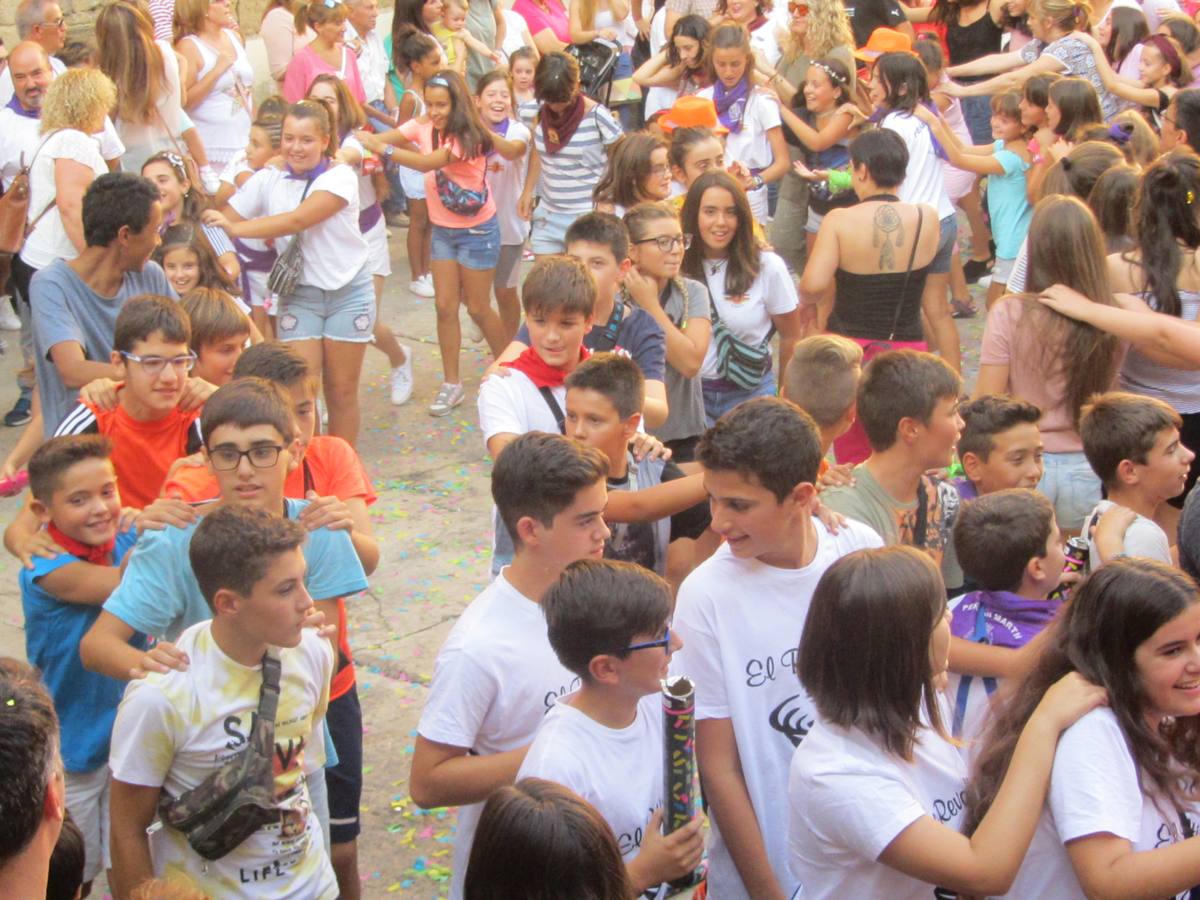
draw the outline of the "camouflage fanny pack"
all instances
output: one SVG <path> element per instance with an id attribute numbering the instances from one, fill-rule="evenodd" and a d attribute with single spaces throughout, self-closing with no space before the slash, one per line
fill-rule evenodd
<path id="1" fill-rule="evenodd" d="M 202 857 L 209 860 L 220 859 L 232 851 L 263 826 L 280 820 L 280 812 L 275 802 L 273 768 L 275 718 L 279 696 L 280 660 L 265 653 L 262 662 L 262 682 L 256 720 L 246 747 L 236 756 L 195 787 L 174 798 L 164 792 L 158 804 L 158 811 L 162 824 L 184 833 L 191 847 Z"/>

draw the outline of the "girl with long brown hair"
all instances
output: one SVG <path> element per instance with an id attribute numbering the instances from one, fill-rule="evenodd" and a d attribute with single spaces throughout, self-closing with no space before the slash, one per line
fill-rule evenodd
<path id="1" fill-rule="evenodd" d="M 666 200 L 670 194 L 671 176 L 667 145 L 659 136 L 646 132 L 636 132 L 622 135 L 609 149 L 609 164 L 593 192 L 598 209 L 622 217 L 626 211 L 639 203 Z"/>
<path id="2" fill-rule="evenodd" d="M 1119 364 L 1121 349 L 1117 339 L 1043 307 L 1027 295 L 1010 295 L 1000 299 L 990 311 L 984 333 L 975 396 L 1007 392 L 1038 406 L 1044 411 L 1040 426 L 1045 446 L 1045 473 L 1037 488 L 1055 503 L 1057 520 L 1064 531 L 1077 532 L 1100 497 L 1100 483 L 1087 462 L 1077 428 L 1080 407 L 1095 393 L 1111 389 Z M 1026 282 L 1027 290 L 1034 295 L 1058 283 L 1072 288 L 1099 304 L 1113 305 L 1102 236 L 1092 212 L 1077 197 L 1057 195 L 1044 198 L 1035 209 L 1028 234 L 1029 267 Z"/>

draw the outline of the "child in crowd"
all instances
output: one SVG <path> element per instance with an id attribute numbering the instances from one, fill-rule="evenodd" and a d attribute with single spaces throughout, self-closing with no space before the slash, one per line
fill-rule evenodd
<path id="1" fill-rule="evenodd" d="M 665 837 L 661 833 L 664 800 L 662 682 L 681 639 L 670 628 L 673 599 L 667 583 L 629 563 L 583 559 L 570 564 L 542 598 L 549 643 L 561 664 L 580 678 L 579 689 L 560 698 L 544 716 L 516 778 L 541 777 L 568 787 L 594 806 L 612 830 L 635 892 L 657 889 L 660 884 L 692 874 L 703 853 L 702 816 Z"/>
<path id="2" fill-rule="evenodd" d="M 729 167 L 739 163 L 750 171 L 750 183 L 746 189 L 754 220 L 763 226 L 769 220 L 767 184 L 778 180 L 789 170 L 790 158 L 782 127 L 778 101 L 754 83 L 755 60 L 748 30 L 735 23 L 724 23 L 710 33 L 709 70 L 713 85 L 698 92 L 698 96 L 712 100 L 715 104 L 720 122 L 730 131 L 725 146 L 725 162 Z"/>
<path id="3" fill-rule="evenodd" d="M 909 547 L 855 553 L 835 563 L 818 584 L 800 640 L 796 670 L 817 709 L 816 722 L 790 762 L 788 856 L 793 874 L 804 887 L 804 896 L 828 900 L 839 897 L 919 898 L 944 894 L 999 895 L 1008 890 L 1037 831 L 1039 801 L 1046 796 L 1055 744 L 1065 729 L 1105 702 L 1105 691 L 1075 674 L 1055 678 L 1029 718 L 1003 734 L 1008 747 L 1017 747 L 1010 764 L 996 773 L 996 801 L 988 815 L 964 826 L 967 767 L 945 726 L 938 690 L 945 684 L 950 652 L 950 618 L 937 568 L 927 556 Z M 1049 896 L 1044 891 L 1016 892 L 1017 897 Z"/>
<path id="4" fill-rule="evenodd" d="M 192 375 L 216 387 L 221 387 L 232 379 L 237 362 L 253 337 L 253 323 L 227 292 L 205 288 L 195 288 L 182 298 L 180 305 L 189 318 L 191 334 L 189 346 L 196 359 Z"/>
<path id="5" fill-rule="evenodd" d="M 638 462 L 627 447 L 639 428 L 644 391 L 644 378 L 635 363 L 626 356 L 606 352 L 595 354 L 581 363 L 566 378 L 566 435 L 602 451 L 608 460 L 607 484 L 609 491 L 635 491 L 684 478 L 686 474 L 673 462 L 647 456 Z M 667 575 L 671 544 L 684 539 L 675 556 L 686 552 L 687 562 L 672 561 L 671 572 L 687 571 L 691 569 L 692 542 L 706 535 L 711 520 L 707 502 L 700 500 L 694 505 L 658 520 L 635 522 L 609 522 L 612 533 L 605 547 L 605 557 L 637 564 L 660 575 Z M 703 557 L 708 557 L 715 545 L 704 547 Z"/>
<path id="6" fill-rule="evenodd" d="M 531 46 L 525 46 L 512 53 L 509 57 L 509 68 L 513 81 L 513 104 L 515 114 L 522 120 L 532 120 L 536 114 L 537 103 L 534 84 L 538 55 L 536 49 Z"/>
<path id="7" fill-rule="evenodd" d="M 81 849 L 86 848 L 86 862 L 80 857 L 82 881 L 89 883 L 105 868 L 109 858 L 108 771 L 109 738 L 123 689 L 122 682 L 85 670 L 78 653 L 80 639 L 99 615 L 101 605 L 120 581 L 122 562 L 138 537 L 134 529 L 121 529 L 121 502 L 108 439 L 97 435 L 57 437 L 42 445 L 29 461 L 31 509 L 58 549 L 53 557 L 38 557 L 19 571 L 27 659 L 37 667 L 52 696 L 60 725 L 67 808 L 83 834 Z M 137 635 L 134 641 L 144 647 L 144 637 Z"/>
<path id="8" fill-rule="evenodd" d="M 536 729 L 556 699 L 577 687 L 581 680 L 557 660 L 549 643 L 540 601 L 568 564 L 584 557 L 600 558 L 609 532 L 604 522 L 606 461 L 602 453 L 556 434 L 534 433 L 511 437 L 492 469 L 492 493 L 502 522 L 516 548 L 513 562 L 464 610 L 438 654 L 430 690 L 418 727 L 409 786 L 414 802 L 425 808 L 459 805 L 450 897 L 461 898 L 475 831 L 483 803 L 494 790 L 514 781 Z"/>
<path id="9" fill-rule="evenodd" d="M 446 64 L 461 75 L 465 76 L 469 51 L 475 52 L 497 64 L 502 60 L 497 51 L 476 38 L 466 27 L 468 15 L 468 0 L 445 0 L 442 5 L 442 19 L 432 25 L 432 33 L 441 45 L 445 54 Z"/>
<path id="10" fill-rule="evenodd" d="M 627 302 L 624 293 L 624 282 L 632 265 L 629 256 L 629 237 L 623 222 L 611 213 L 594 212 L 581 217 L 571 224 L 565 235 L 568 255 L 582 262 L 596 283 L 596 300 L 592 315 L 594 326 L 584 335 L 583 346 L 591 352 L 612 351 L 629 355 L 640 369 L 646 381 L 644 406 L 640 410 L 648 427 L 657 427 L 665 422 L 669 413 L 664 381 L 665 345 L 663 330 L 649 313 L 638 305 Z M 518 358 L 529 349 L 530 331 L 528 317 L 514 340 L 497 359 L 501 366 Z"/>
<path id="11" fill-rule="evenodd" d="M 856 395 L 862 372 L 863 347 L 849 339 L 835 334 L 811 335 L 798 343 L 784 376 L 781 394 L 812 417 L 819 430 L 822 455 L 820 470 L 822 476 L 831 468 L 827 458 L 836 439 L 847 432 L 856 420 Z"/>
<path id="12" fill-rule="evenodd" d="M 159 872 L 185 876 L 214 897 L 243 890 L 249 876 L 275 893 L 333 900 L 340 894 L 309 792 L 305 769 L 324 757 L 318 733 L 329 704 L 329 680 L 334 668 L 334 653 L 327 641 L 307 625 L 314 603 L 306 588 L 305 528 L 293 520 L 251 506 L 226 506 L 205 516 L 188 548 L 189 571 L 213 618 L 188 627 L 179 637 L 178 650 L 189 659 L 187 669 L 150 674 L 130 685 L 118 711 L 112 747 L 113 888 L 122 897 Z M 203 784 L 211 793 L 202 804 L 211 804 L 221 793 L 248 789 L 241 781 L 212 786 L 206 780 L 229 763 L 231 749 L 267 755 L 276 815 L 219 858 L 202 857 L 181 831 L 166 822 L 151 838 L 149 827 L 165 806 L 183 800 Z"/>
<path id="13" fill-rule="evenodd" d="M 963 423 L 957 411 L 962 386 L 961 379 L 942 359 L 913 349 L 885 352 L 874 358 L 862 375 L 857 394 L 857 414 L 872 449 L 870 457 L 852 469 L 853 484 L 829 489 L 821 498 L 831 509 L 870 526 L 881 536 L 885 545 L 903 544 L 924 550 L 937 564 L 941 564 L 958 508 L 958 494 L 947 482 L 936 480 L 925 474 L 932 469 L 942 469 L 950 465 Z"/>
<path id="14" fill-rule="evenodd" d="M 659 135 L 646 132 L 633 132 L 622 136 L 610 147 L 608 165 L 593 193 L 597 209 L 622 217 L 627 210 L 640 203 L 666 200 L 670 194 L 671 179 L 667 145 Z"/>
<path id="15" fill-rule="evenodd" d="M 487 183 L 495 201 L 500 229 L 500 250 L 495 269 L 493 284 L 499 314 L 505 335 L 510 341 L 519 329 L 521 315 L 518 289 L 524 245 L 529 233 L 529 224 L 517 214 L 517 204 L 526 178 L 527 158 L 524 154 L 516 159 L 509 159 L 494 150 L 487 155 Z M 475 99 L 483 123 L 501 138 L 530 145 L 531 131 L 515 115 L 512 78 L 501 68 L 482 75 L 476 84 Z"/>
<path id="16" fill-rule="evenodd" d="M 964 641 L 1014 649 L 1024 647 L 1052 622 L 1061 605 L 1059 601 L 1046 599 L 1062 580 L 1065 558 L 1061 534 L 1055 521 L 1053 506 L 1044 496 L 1028 488 L 1008 488 L 986 494 L 963 506 L 954 529 L 954 542 L 964 573 L 977 588 L 951 601 L 951 635 Z M 981 736 L 989 708 L 989 699 L 998 686 L 997 677 L 956 673 L 954 662 L 956 644 L 951 644 L 952 667 L 946 694 L 954 711 L 949 731 L 956 738 L 971 741 Z"/>
<path id="17" fill-rule="evenodd" d="M 153 257 L 162 267 L 177 296 L 181 297 L 197 287 L 226 291 L 231 286 L 222 271 L 207 239 L 195 223 L 183 221 L 170 225 L 162 232 L 160 244 Z"/>
<path id="18" fill-rule="evenodd" d="M 726 542 L 690 574 L 680 587 L 673 625 L 684 643 L 671 668 L 696 683 L 696 754 L 712 826 L 708 880 L 710 896 L 724 898 L 791 897 L 801 884 L 788 870 L 786 810 L 780 800 L 787 789 L 788 761 L 811 727 L 814 712 L 807 695 L 782 675 L 794 665 L 796 636 L 803 625 L 812 593 L 825 570 L 838 558 L 860 548 L 880 546 L 879 537 L 861 524 L 850 521 L 835 534 L 810 515 L 822 453 L 819 431 L 810 417 L 785 399 L 759 398 L 743 403 L 722 417 L 703 437 L 698 448 L 704 484 L 710 496 L 714 529 Z"/>
<path id="19" fill-rule="evenodd" d="M 1090 526 L 1111 506 L 1118 504 L 1138 514 L 1125 533 L 1123 555 L 1152 558 L 1171 566 L 1176 561 L 1168 535 L 1156 521 L 1168 501 L 1182 493 L 1194 452 L 1182 444 L 1180 436 L 1181 416 L 1162 400 L 1129 393 L 1111 392 L 1097 396 L 1081 410 L 1079 430 L 1088 462 L 1104 486 L 1105 496 L 1089 516 L 1082 533 L 1090 537 Z M 1092 542 L 1089 568 L 1095 570 L 1106 562 Z"/>
<path id="20" fill-rule="evenodd" d="M 46 900 L 81 900 L 91 888 L 90 881 L 85 882 L 86 849 L 83 834 L 68 810 L 63 819 L 62 827 L 50 858 L 46 887 Z"/>
<path id="21" fill-rule="evenodd" d="M 646 99 L 644 113 L 648 123 L 653 122 L 656 116 L 671 108 L 678 98 L 692 95 L 710 84 L 706 63 L 707 47 L 710 25 L 703 16 L 689 13 L 678 17 L 664 46 L 633 73 L 633 80 L 644 89 Z"/>

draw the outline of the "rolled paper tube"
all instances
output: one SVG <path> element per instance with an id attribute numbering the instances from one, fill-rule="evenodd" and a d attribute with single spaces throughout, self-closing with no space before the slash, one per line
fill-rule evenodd
<path id="1" fill-rule="evenodd" d="M 664 724 L 664 802 L 666 807 L 663 818 L 664 833 L 669 834 L 690 822 L 694 814 L 693 788 L 695 765 L 694 743 L 695 735 L 695 693 L 693 683 L 684 675 L 662 681 Z"/>

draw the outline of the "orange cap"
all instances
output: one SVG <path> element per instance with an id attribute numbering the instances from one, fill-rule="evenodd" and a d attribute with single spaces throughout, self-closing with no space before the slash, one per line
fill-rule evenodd
<path id="1" fill-rule="evenodd" d="M 707 127 L 717 134 L 728 134 L 728 128 L 720 124 L 713 100 L 694 95 L 678 98 L 672 107 L 658 117 L 657 122 L 660 128 L 668 133 L 679 127 Z"/>
<path id="2" fill-rule="evenodd" d="M 912 49 L 911 41 L 908 35 L 891 28 L 879 27 L 872 32 L 866 46 L 857 50 L 854 55 L 857 59 L 867 62 L 874 62 L 879 56 L 889 52 L 903 52 L 916 55 Z"/>

